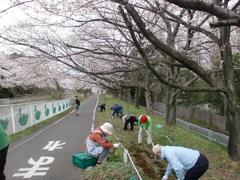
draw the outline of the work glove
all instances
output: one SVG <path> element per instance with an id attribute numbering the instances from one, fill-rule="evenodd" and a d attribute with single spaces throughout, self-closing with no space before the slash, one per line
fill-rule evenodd
<path id="1" fill-rule="evenodd" d="M 168 176 L 164 175 L 162 179 L 163 180 L 167 180 L 168 178 Z"/>
<path id="2" fill-rule="evenodd" d="M 120 145 L 120 143 L 113 144 L 114 146 L 114 148 L 118 148 Z"/>

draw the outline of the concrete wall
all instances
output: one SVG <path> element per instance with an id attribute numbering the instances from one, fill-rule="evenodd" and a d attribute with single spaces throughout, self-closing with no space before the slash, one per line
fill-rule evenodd
<path id="1" fill-rule="evenodd" d="M 13 134 L 25 129 L 33 125 L 50 118 L 70 108 L 72 105 L 71 99 L 63 99 L 65 100 L 49 101 L 32 103 L 28 103 L 11 105 L 0 106 L 0 123 L 6 131 L 9 134 Z"/>

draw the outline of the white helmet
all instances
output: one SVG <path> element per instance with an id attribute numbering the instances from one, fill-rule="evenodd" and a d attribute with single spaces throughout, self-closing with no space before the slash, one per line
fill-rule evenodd
<path id="1" fill-rule="evenodd" d="M 108 134 L 112 134 L 113 127 L 112 124 L 108 123 L 104 123 L 101 127 L 100 125 L 101 130 Z"/>

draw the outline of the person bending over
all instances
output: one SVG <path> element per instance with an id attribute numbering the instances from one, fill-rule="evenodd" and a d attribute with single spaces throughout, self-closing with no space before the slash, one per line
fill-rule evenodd
<path id="1" fill-rule="evenodd" d="M 158 144 L 153 146 L 152 150 L 155 155 L 155 157 L 164 159 L 168 161 L 168 164 L 167 169 L 164 176 L 163 176 L 162 180 L 167 180 L 170 175 L 175 171 L 176 177 L 177 175 L 178 180 L 198 180 L 207 170 L 209 166 L 209 163 L 207 158 L 202 154 L 199 151 L 179 146 L 162 146 Z"/>
<path id="2" fill-rule="evenodd" d="M 119 118 L 119 115 L 122 115 L 122 111 L 123 107 L 119 105 L 113 105 L 115 106 L 111 107 L 111 110 L 113 110 L 112 117 L 113 118 L 116 113 Z"/>

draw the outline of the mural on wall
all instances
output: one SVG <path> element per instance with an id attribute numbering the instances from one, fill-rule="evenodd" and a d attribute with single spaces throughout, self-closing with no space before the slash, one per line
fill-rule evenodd
<path id="1" fill-rule="evenodd" d="M 45 110 L 45 115 L 48 116 L 49 116 L 50 110 L 49 108 L 48 110 L 46 103 L 44 108 Z"/>
<path id="2" fill-rule="evenodd" d="M 55 108 L 54 104 L 52 104 L 52 111 L 54 115 L 56 112 L 56 106 Z"/>
<path id="3" fill-rule="evenodd" d="M 9 134 L 13 134 L 25 129 L 26 128 L 45 120 L 62 112 L 69 108 L 72 104 L 70 99 L 66 100 L 64 100 L 48 102 L 38 103 L 29 103 L 21 105 L 15 105 L 9 106 L 2 108 L 0 108 L 0 123 L 7 132 Z"/>
<path id="4" fill-rule="evenodd" d="M 9 122 L 8 119 L 4 120 L 0 119 L 0 123 L 5 131 L 7 130 L 8 122 Z"/>
<path id="5" fill-rule="evenodd" d="M 34 109 L 35 115 L 35 119 L 38 120 L 40 119 L 41 115 L 41 111 L 39 111 L 37 110 L 37 106 L 35 105 Z"/>
<path id="6" fill-rule="evenodd" d="M 27 124 L 29 116 L 28 114 L 24 114 L 23 115 L 22 110 L 20 107 L 18 110 L 18 114 L 16 114 L 20 116 L 19 117 L 18 121 L 21 126 L 25 126 Z"/>
<path id="7" fill-rule="evenodd" d="M 59 113 L 61 111 L 61 107 L 58 102 L 58 109 Z"/>

